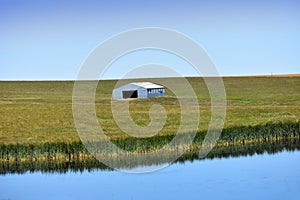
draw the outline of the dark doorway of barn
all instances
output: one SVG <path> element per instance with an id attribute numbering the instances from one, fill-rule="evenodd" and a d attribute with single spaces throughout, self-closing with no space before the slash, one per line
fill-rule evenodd
<path id="1" fill-rule="evenodd" d="M 122 91 L 123 94 L 123 98 L 137 98 L 137 90 L 133 90 L 129 91 Z"/>

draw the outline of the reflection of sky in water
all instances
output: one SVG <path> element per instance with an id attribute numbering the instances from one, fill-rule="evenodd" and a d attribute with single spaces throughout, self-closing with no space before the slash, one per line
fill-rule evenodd
<path id="1" fill-rule="evenodd" d="M 87 172 L 80 173 L 54 174 L 28 173 L 21 175 L 12 175 L 0 176 L 0 199 L 80 199 L 187 199 L 205 199 L 209 198 L 222 199 L 296 199 L 299 195 L 300 173 L 299 169 L 300 165 L 300 151 L 288 152 L 284 151 L 273 155 L 269 154 L 221 159 L 206 160 L 173 164 L 169 167 L 153 173 L 139 174 L 131 174 L 115 171 L 96 171 L 91 173 Z"/>
<path id="2" fill-rule="evenodd" d="M 139 166 L 129 169 L 131 168 L 120 168 L 119 170 L 123 172 L 133 173 L 134 175 L 134 173 L 138 174 L 143 173 L 150 173 L 164 168 L 169 166 L 171 164 L 167 163 L 163 163 L 161 164 L 146 166 Z"/>

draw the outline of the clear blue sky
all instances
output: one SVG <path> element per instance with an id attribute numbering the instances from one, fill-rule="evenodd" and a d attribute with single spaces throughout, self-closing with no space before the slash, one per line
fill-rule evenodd
<path id="1" fill-rule="evenodd" d="M 188 35 L 204 47 L 216 65 L 221 75 L 240 75 L 265 74 L 300 73 L 300 1 L 281 0 L 223 1 L 202 1 L 198 0 L 186 1 L 169 0 L 133 1 L 73 1 L 66 1 L 0 0 L 0 80 L 22 80 L 75 79 L 83 61 L 96 46 L 110 36 L 129 29 L 143 27 L 163 27 L 176 30 Z M 148 58 L 143 60 L 141 55 L 129 59 L 125 59 L 118 65 L 129 65 L 139 63 L 164 60 L 186 75 L 193 75 L 193 72 L 188 70 L 184 63 L 172 61 L 171 57 L 151 52 L 143 55 Z M 107 71 L 107 77 L 118 78 L 119 74 Z"/>

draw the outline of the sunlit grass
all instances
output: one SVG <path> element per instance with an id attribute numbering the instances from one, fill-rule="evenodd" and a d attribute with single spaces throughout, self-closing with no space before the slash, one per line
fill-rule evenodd
<path id="1" fill-rule="evenodd" d="M 0 82 L 0 144 L 33 144 L 35 145 L 49 143 L 68 143 L 77 142 L 80 140 L 74 124 L 72 112 L 72 98 L 73 82 L 69 81 L 58 81 L 46 82 Z M 264 125 L 268 123 L 293 122 L 297 122 L 300 118 L 300 78 L 292 77 L 283 77 L 271 78 L 253 77 L 251 78 L 224 78 L 228 104 L 225 124 L 225 128 L 230 128 L 240 126 L 247 126 Z M 148 111 L 152 104 L 157 103 L 163 105 L 167 112 L 168 118 L 164 127 L 159 135 L 175 135 L 180 124 L 180 110 L 178 102 L 175 96 L 167 90 L 167 96 L 165 97 L 146 99 L 138 99 L 130 102 L 130 107 L 131 115 L 137 124 L 145 126 L 150 122 Z M 101 81 L 98 86 L 96 98 L 96 108 L 98 120 L 106 134 L 113 139 L 130 137 L 122 133 L 116 125 L 112 116 L 110 103 L 111 99 L 111 93 L 116 81 Z M 210 98 L 204 81 L 200 78 L 188 78 L 197 95 L 200 108 L 201 119 L 199 123 L 199 131 L 203 131 L 207 130 L 210 120 Z M 150 81 L 159 83 L 159 80 L 152 79 Z"/>

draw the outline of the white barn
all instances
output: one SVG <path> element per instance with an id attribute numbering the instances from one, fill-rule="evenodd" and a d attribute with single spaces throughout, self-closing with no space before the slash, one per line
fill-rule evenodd
<path id="1" fill-rule="evenodd" d="M 151 97 L 164 96 L 165 94 L 165 90 L 164 86 L 159 85 L 149 82 L 133 82 L 119 87 L 113 90 L 112 97 L 113 99 L 132 98 L 147 98 Z"/>

